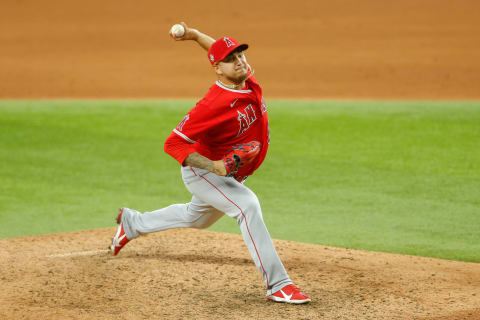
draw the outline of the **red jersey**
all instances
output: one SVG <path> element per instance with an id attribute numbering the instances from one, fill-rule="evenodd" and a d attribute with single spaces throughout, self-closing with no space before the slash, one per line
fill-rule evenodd
<path id="1" fill-rule="evenodd" d="M 218 81 L 211 87 L 205 97 L 197 103 L 195 107 L 186 114 L 184 118 L 173 131 L 165 143 L 165 151 L 182 164 L 189 154 L 196 152 L 214 161 L 222 159 L 229 151 L 234 144 L 245 143 L 255 140 L 261 142 L 261 151 L 252 163 L 239 169 L 236 176 L 247 176 L 252 174 L 262 163 L 266 155 L 269 144 L 269 131 L 267 111 L 262 95 L 262 90 L 255 78 L 249 77 L 246 82 L 246 86 L 241 90 L 234 90 L 224 86 Z"/>

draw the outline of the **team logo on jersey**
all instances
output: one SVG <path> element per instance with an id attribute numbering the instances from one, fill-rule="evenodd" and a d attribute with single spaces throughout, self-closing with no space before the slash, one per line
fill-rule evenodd
<path id="1" fill-rule="evenodd" d="M 237 110 L 238 116 L 237 120 L 239 121 L 239 131 L 237 135 L 238 136 L 239 136 L 243 133 L 248 130 L 250 126 L 257 118 L 254 110 L 251 104 L 248 105 L 248 106 L 244 108 L 244 113 L 239 110 Z"/>
<path id="2" fill-rule="evenodd" d="M 214 55 L 212 54 L 211 53 L 209 57 L 212 62 L 214 62 L 215 58 L 214 60 Z"/>
<path id="3" fill-rule="evenodd" d="M 223 40 L 225 41 L 227 48 L 233 46 L 234 44 L 228 37 L 224 37 Z"/>
<path id="4" fill-rule="evenodd" d="M 183 120 L 180 122 L 176 128 L 178 131 L 182 131 L 183 127 L 188 119 L 189 119 L 189 114 L 186 114 Z"/>

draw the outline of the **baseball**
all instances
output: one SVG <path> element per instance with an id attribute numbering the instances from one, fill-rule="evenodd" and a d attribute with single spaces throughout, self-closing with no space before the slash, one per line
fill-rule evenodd
<path id="1" fill-rule="evenodd" d="M 173 25 L 170 31 L 172 35 L 174 35 L 176 37 L 182 37 L 184 35 L 185 31 L 184 27 L 183 26 L 179 24 L 174 24 L 176 25 Z"/>

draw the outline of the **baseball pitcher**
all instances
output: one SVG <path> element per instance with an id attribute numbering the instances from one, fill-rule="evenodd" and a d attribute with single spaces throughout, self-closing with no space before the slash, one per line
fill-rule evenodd
<path id="1" fill-rule="evenodd" d="M 262 89 L 253 76 L 253 70 L 247 62 L 244 51 L 248 48 L 248 44 L 241 44 L 231 37 L 222 37 L 216 40 L 182 23 L 183 29 L 180 36 L 176 33 L 170 32 L 170 36 L 177 41 L 191 40 L 196 42 L 207 51 L 207 57 L 218 80 L 212 85 L 206 95 L 185 116 L 165 141 L 164 150 L 181 164 L 181 174 L 185 185 L 192 195 L 191 202 L 184 204 L 175 204 L 150 212 L 143 213 L 127 208 L 121 208 L 116 219 L 119 225 L 110 247 L 115 256 L 130 241 L 142 234 L 177 228 L 207 228 L 223 216 L 227 215 L 237 220 L 245 243 L 266 285 L 268 299 L 279 302 L 299 304 L 310 302 L 310 298 L 292 283 L 276 251 L 262 217 L 262 212 L 258 198 L 244 183 L 246 178 L 251 175 L 262 163 L 267 153 L 270 141 L 267 108 L 262 96 Z"/>

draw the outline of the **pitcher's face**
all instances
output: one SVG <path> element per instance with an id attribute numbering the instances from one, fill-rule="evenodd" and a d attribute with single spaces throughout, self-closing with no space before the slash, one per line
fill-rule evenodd
<path id="1" fill-rule="evenodd" d="M 243 52 L 233 52 L 224 59 L 217 64 L 215 68 L 218 75 L 223 75 L 227 79 L 235 83 L 243 82 L 247 78 L 248 72 L 248 65 L 245 56 Z"/>

